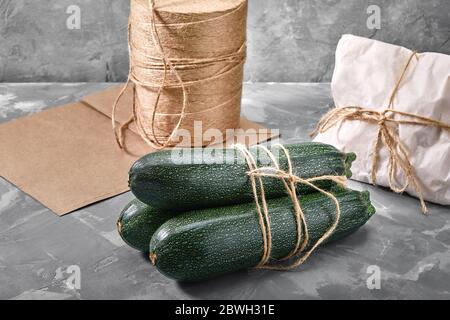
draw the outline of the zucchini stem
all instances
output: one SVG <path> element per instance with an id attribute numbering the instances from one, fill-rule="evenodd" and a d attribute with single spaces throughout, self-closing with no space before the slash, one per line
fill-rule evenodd
<path id="1" fill-rule="evenodd" d="M 355 153 L 349 153 L 345 154 L 345 161 L 344 159 L 345 167 L 345 176 L 350 179 L 352 177 L 352 173 L 351 168 L 353 163 L 356 159 L 357 157 Z"/>
<path id="2" fill-rule="evenodd" d="M 121 234 L 122 234 L 123 225 L 121 220 L 118 220 L 117 223 L 117 229 L 120 235 Z"/>
<path id="3" fill-rule="evenodd" d="M 153 266 L 155 266 L 157 261 L 157 255 L 154 253 L 150 253 L 149 256 L 151 262 Z"/>

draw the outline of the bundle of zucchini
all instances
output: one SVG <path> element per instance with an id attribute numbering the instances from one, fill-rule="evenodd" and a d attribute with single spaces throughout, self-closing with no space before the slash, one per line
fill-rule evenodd
<path id="1" fill-rule="evenodd" d="M 175 161 L 173 151 L 164 151 L 147 155 L 136 162 L 130 170 L 130 187 L 136 198 L 123 210 L 117 223 L 119 232 L 125 242 L 133 248 L 149 253 L 150 259 L 160 272 L 173 279 L 180 281 L 197 281 L 257 265 L 263 253 L 263 241 L 253 196 L 247 165 L 242 154 L 231 149 L 183 149 L 186 162 Z M 343 154 L 332 146 L 316 143 L 286 145 L 295 175 L 306 178 L 334 175 L 351 177 L 350 167 L 355 158 L 355 154 Z M 264 186 L 270 217 L 272 240 L 272 259 L 277 260 L 287 256 L 296 247 L 297 227 L 291 198 L 287 197 L 283 183 L 278 178 L 264 178 Z M 337 228 L 327 242 L 339 239 L 354 232 L 366 223 L 375 212 L 367 192 L 358 192 L 343 188 L 329 181 L 318 181 L 316 185 L 331 192 L 339 202 L 341 214 Z M 312 246 L 333 224 L 336 218 L 336 207 L 332 199 L 308 187 L 299 184 L 297 190 L 309 232 L 308 246 Z M 270 162 L 266 153 L 257 152 L 257 148 L 249 148 L 258 165 L 263 166 Z M 282 152 L 279 156 L 280 167 L 287 166 L 287 158 Z M 274 146 L 270 151 L 277 152 Z"/>

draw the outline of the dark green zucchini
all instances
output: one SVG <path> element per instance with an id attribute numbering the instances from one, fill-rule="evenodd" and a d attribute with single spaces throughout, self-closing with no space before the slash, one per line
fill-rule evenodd
<path id="1" fill-rule="evenodd" d="M 193 211 L 175 217 L 166 222 L 153 236 L 150 245 L 150 257 L 160 272 L 170 278 L 180 281 L 194 281 L 206 279 L 238 270 L 256 266 L 261 259 L 263 242 L 259 226 L 254 203 L 249 203 L 235 206 Z M 368 192 L 360 192 L 340 189 L 335 194 L 339 201 L 341 209 L 341 218 L 337 228 L 328 241 L 334 241 L 352 233 L 365 224 L 375 212 L 375 208 L 371 205 Z M 294 249 L 296 240 L 296 227 L 293 208 L 290 199 L 285 197 L 269 201 L 273 241 L 272 258 L 280 259 L 286 256 Z M 319 194 L 312 194 L 301 197 L 301 203 L 306 217 L 310 238 L 309 245 L 314 244 L 328 229 L 332 224 L 336 216 L 335 204 L 326 196 Z"/>
<path id="2" fill-rule="evenodd" d="M 128 204 L 123 210 L 117 222 L 117 229 L 124 242 L 136 249 L 144 252 L 148 252 L 149 248 L 148 246 L 151 238 L 157 229 L 164 223 L 171 218 L 170 214 L 153 208 L 135 199 Z"/>
<path id="3" fill-rule="evenodd" d="M 159 209 L 184 211 L 195 209 L 225 206 L 253 201 L 253 197 L 250 180 L 247 174 L 248 167 L 241 153 L 232 149 L 182 149 L 174 151 L 162 151 L 145 156 L 136 162 L 130 170 L 129 179 L 129 185 L 135 196 L 143 202 Z M 350 166 L 357 156 L 342 153 L 332 146 L 316 143 L 306 143 L 287 146 L 295 173 L 302 178 L 308 178 L 328 175 L 351 176 Z M 286 194 L 282 182 L 274 178 L 264 178 L 267 199 L 282 197 Z M 268 166 L 270 162 L 266 152 L 256 152 L 254 148 L 250 148 L 261 166 Z M 278 147 L 272 147 L 272 151 L 279 154 L 281 169 L 287 169 L 287 159 Z M 313 192 L 309 187 L 299 185 L 298 190 L 301 195 Z M 329 180 L 316 183 L 320 188 L 331 188 L 332 184 Z M 181 153 L 185 159 L 179 162 Z"/>

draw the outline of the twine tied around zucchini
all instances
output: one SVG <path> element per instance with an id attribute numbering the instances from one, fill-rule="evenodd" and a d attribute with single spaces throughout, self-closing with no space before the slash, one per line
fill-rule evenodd
<path id="1" fill-rule="evenodd" d="M 288 166 L 287 171 L 280 168 L 280 165 L 273 153 L 266 147 L 258 144 L 255 148 L 261 150 L 267 154 L 273 164 L 273 167 L 259 167 L 256 159 L 247 147 L 243 145 L 235 145 L 235 149 L 241 152 L 249 168 L 248 175 L 250 179 L 257 212 L 259 226 L 261 231 L 263 242 L 263 253 L 260 261 L 256 267 L 262 269 L 277 270 L 281 271 L 286 270 L 291 270 L 303 264 L 319 246 L 331 236 L 336 229 L 339 223 L 341 215 L 341 211 L 339 203 L 337 199 L 333 194 L 318 187 L 313 183 L 318 181 L 329 180 L 334 182 L 344 187 L 346 180 L 346 176 L 321 176 L 308 179 L 304 179 L 294 174 L 292 163 L 288 150 L 282 144 L 277 144 L 273 146 L 280 148 L 286 156 Z M 283 184 L 289 197 L 291 198 L 293 205 L 296 224 L 297 239 L 294 249 L 285 257 L 279 260 L 280 262 L 288 260 L 295 257 L 296 258 L 287 265 L 270 264 L 272 247 L 271 225 L 268 205 L 265 194 L 263 178 L 268 177 L 279 179 Z M 322 235 L 320 239 L 305 252 L 310 240 L 307 223 L 297 191 L 297 184 L 303 184 L 323 194 L 332 200 L 336 208 L 336 215 L 333 222 L 326 232 Z"/>
<path id="2" fill-rule="evenodd" d="M 223 107 L 238 96 L 235 92 L 225 94 L 224 103 L 198 112 L 189 112 L 188 86 L 201 82 L 205 82 L 215 80 L 225 76 L 238 68 L 242 68 L 246 58 L 246 41 L 233 53 L 220 54 L 214 57 L 196 58 L 170 58 L 164 48 L 172 48 L 175 44 L 163 43 L 157 27 L 173 26 L 180 27 L 201 24 L 225 18 L 240 11 L 247 5 L 246 1 L 232 10 L 218 16 L 198 21 L 162 24 L 156 22 L 158 12 L 156 8 L 155 0 L 147 0 L 151 15 L 149 21 L 152 44 L 161 57 L 155 57 L 147 55 L 140 59 L 133 55 L 133 51 L 143 46 L 144 39 L 132 39 L 131 32 L 133 19 L 131 14 L 128 23 L 128 48 L 130 55 L 130 63 L 128 77 L 125 85 L 121 90 L 113 104 L 111 121 L 116 141 L 120 148 L 126 150 L 124 135 L 125 130 L 134 122 L 141 138 L 151 147 L 156 150 L 161 150 L 173 146 L 179 130 L 182 126 L 183 122 L 188 115 L 206 112 L 219 107 Z M 170 130 L 168 136 L 157 136 L 155 128 L 158 123 L 157 118 L 162 96 L 164 89 L 180 88 L 182 92 L 182 105 L 180 113 L 175 114 L 178 118 L 175 124 Z M 117 129 L 116 116 L 118 105 L 130 84 L 134 84 L 133 91 L 132 113 L 129 119 Z M 136 90 L 136 86 L 144 88 L 156 88 L 157 91 L 151 113 L 151 120 L 149 124 L 143 121 L 143 107 Z M 225 68 L 208 77 L 187 81 L 183 80 L 179 71 L 196 70 L 222 62 L 229 63 L 230 68 Z M 160 76 L 148 80 L 136 75 L 133 69 L 133 64 L 148 71 L 161 71 Z M 221 112 L 211 113 L 212 117 L 221 117 L 226 127 L 235 127 L 228 119 L 236 118 L 228 115 L 237 111 L 222 108 Z M 206 37 L 202 44 L 207 48 L 211 45 Z M 169 80 L 169 72 L 174 76 L 175 81 Z M 230 79 L 234 82 L 241 81 L 243 79 Z M 186 35 L 180 36 L 187 39 Z M 240 33 L 243 30 L 235 30 Z M 228 34 L 231 38 L 234 34 Z"/>
<path id="3" fill-rule="evenodd" d="M 405 76 L 414 58 L 419 59 L 417 52 L 414 51 L 409 58 L 392 92 L 387 109 L 383 111 L 378 111 L 357 106 L 337 107 L 326 113 L 318 123 L 316 129 L 311 133 L 311 137 L 315 137 L 320 133 L 324 133 L 333 127 L 346 121 L 361 121 L 379 126 L 372 149 L 371 181 L 375 186 L 377 181 L 377 173 L 379 162 L 379 155 L 382 144 L 385 145 L 389 153 L 388 171 L 389 177 L 389 186 L 391 190 L 397 193 L 403 193 L 411 184 L 417 193 L 420 200 L 421 208 L 424 214 L 428 213 L 419 179 L 410 160 L 407 148 L 401 140 L 398 131 L 390 124 L 403 125 L 413 125 L 434 127 L 450 131 L 450 124 L 429 118 L 406 112 L 398 111 L 394 109 L 394 101 L 398 93 Z M 403 171 L 406 177 L 405 181 L 403 185 L 399 185 L 395 178 L 399 168 Z"/>

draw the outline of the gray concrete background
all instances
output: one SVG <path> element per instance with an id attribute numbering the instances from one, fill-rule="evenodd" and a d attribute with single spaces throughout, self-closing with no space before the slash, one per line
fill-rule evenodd
<path id="1" fill-rule="evenodd" d="M 430 216 L 420 214 L 419 201 L 406 195 L 398 195 L 386 189 L 351 181 L 349 187 L 358 190 L 368 190 L 377 212 L 366 225 L 349 237 L 320 248 L 305 264 L 290 273 L 248 269 L 200 283 L 182 284 L 166 278 L 151 266 L 148 257 L 126 246 L 115 229 L 120 210 L 134 197 L 130 192 L 90 206 L 61 218 L 5 180 L 0 177 L 0 299 L 232 299 L 276 300 L 281 299 L 421 299 L 450 299 L 450 207 L 428 204 Z M 320 117 L 333 103 L 329 84 L 258 84 L 244 84 L 243 115 L 249 119 L 273 128 L 279 128 L 282 136 L 281 143 L 296 143 L 309 141 L 308 134 Z M 88 94 L 110 87 L 112 84 L 60 83 L 44 84 L 0 84 L 0 124 L 21 117 L 58 105 L 75 101 Z M 70 266 L 79 266 L 81 281 L 79 288 L 71 288 L 68 283 L 74 271 L 69 272 Z M 373 283 L 373 269 L 379 267 L 381 281 L 379 289 L 368 288 L 367 283 Z"/>
<path id="2" fill-rule="evenodd" d="M 351 33 L 410 47 L 420 51 L 435 51 L 450 54 L 450 0 L 444 0 L 275 0 L 250 0 L 248 33 L 249 39 L 249 54 L 246 69 L 246 80 L 256 82 L 316 82 L 329 81 L 333 71 L 335 45 L 343 33 Z M 129 0 L 0 0 L 0 82 L 67 81 L 112 82 L 125 80 L 128 69 L 128 60 L 126 40 L 126 26 L 129 7 Z M 78 5 L 81 9 L 81 30 L 70 30 L 65 26 L 69 15 L 65 12 L 70 5 Z M 367 26 L 367 8 L 371 5 L 378 5 L 381 9 L 381 30 L 370 30 Z"/>

